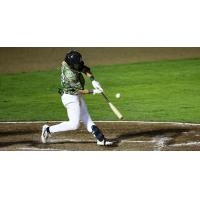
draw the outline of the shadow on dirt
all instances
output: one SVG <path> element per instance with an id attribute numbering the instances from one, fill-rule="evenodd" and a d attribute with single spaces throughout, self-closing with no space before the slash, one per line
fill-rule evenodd
<path id="1" fill-rule="evenodd" d="M 22 141 L 18 141 L 4 142 L 0 142 L 0 148 L 6 147 L 14 145 L 26 144 L 27 145 L 33 145 L 37 143 L 38 143 L 38 142 L 31 140 L 26 140 Z"/>
<path id="2" fill-rule="evenodd" d="M 169 144 L 172 144 L 175 139 L 179 136 L 180 136 L 181 133 L 189 131 L 191 129 L 186 128 L 176 129 L 172 128 L 174 129 L 163 129 L 155 130 L 140 132 L 130 132 L 123 134 L 119 135 L 116 137 L 111 139 L 111 141 L 114 141 L 117 146 L 121 141 L 128 139 L 131 139 L 140 137 L 153 138 L 158 136 L 169 137 L 173 139 L 173 140 L 170 141 Z"/>
<path id="3" fill-rule="evenodd" d="M 37 130 L 34 129 L 34 130 L 29 129 L 31 130 L 26 129 L 28 130 L 13 130 L 9 131 L 9 130 L 4 131 L 0 131 L 0 137 L 3 137 L 7 136 L 12 137 L 13 136 L 22 135 L 33 134 L 35 132 L 36 134 Z"/>
<path id="4" fill-rule="evenodd" d="M 174 128 L 168 129 L 170 128 L 166 129 L 161 129 L 146 131 L 134 131 L 121 134 L 120 134 L 113 138 L 109 138 L 111 139 L 109 140 L 114 142 L 112 146 L 110 147 L 118 147 L 119 143 L 124 140 L 129 139 L 144 137 L 145 139 L 149 139 L 149 140 L 155 137 L 167 137 L 172 138 L 168 142 L 168 144 L 173 144 L 176 138 L 185 132 L 190 131 L 190 129 L 188 128 Z M 39 147 L 48 148 L 54 145 L 75 144 L 96 144 L 96 141 L 86 141 L 82 140 L 78 141 L 73 141 L 65 139 L 63 141 L 62 139 L 55 141 L 51 141 L 47 144 L 43 144 L 41 143 L 39 138 L 35 138 L 34 139 L 35 135 L 32 130 L 26 131 L 28 130 L 21 130 L 20 132 L 18 131 L 2 132 L 0 133 L 0 137 L 7 136 L 25 135 L 29 134 L 33 134 L 32 137 L 34 138 L 30 139 L 31 138 L 24 139 L 20 141 L 9 141 L 8 142 L 4 141 L 0 141 L 0 148 L 12 146 L 17 145 L 27 145 L 33 147 Z"/>
<path id="5" fill-rule="evenodd" d="M 91 141 L 75 141 L 65 140 L 61 141 L 62 140 L 58 141 L 54 141 L 52 142 L 50 141 L 45 144 L 44 144 L 40 142 L 34 144 L 35 148 L 36 147 L 39 145 L 49 146 L 52 145 L 57 144 L 55 145 L 64 144 L 91 144 L 96 142 L 94 141 L 95 142 Z"/>
<path id="6" fill-rule="evenodd" d="M 95 140 L 93 141 L 76 141 L 64 140 L 62 141 L 55 141 L 51 142 L 51 141 L 45 144 L 39 143 L 33 143 L 32 146 L 35 147 L 41 147 L 46 148 L 54 146 L 52 145 L 57 145 L 72 144 L 95 144 L 96 146 L 96 142 Z M 114 144 L 110 146 L 104 146 L 108 148 L 111 147 L 117 147 L 117 143 L 114 142 Z"/>

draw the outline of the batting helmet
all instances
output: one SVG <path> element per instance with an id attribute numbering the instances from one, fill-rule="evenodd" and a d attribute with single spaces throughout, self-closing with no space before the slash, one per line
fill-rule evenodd
<path id="1" fill-rule="evenodd" d="M 67 53 L 65 57 L 65 61 L 68 65 L 74 69 L 79 71 L 82 65 L 84 64 L 82 60 L 82 56 L 79 52 L 75 51 L 71 51 Z"/>

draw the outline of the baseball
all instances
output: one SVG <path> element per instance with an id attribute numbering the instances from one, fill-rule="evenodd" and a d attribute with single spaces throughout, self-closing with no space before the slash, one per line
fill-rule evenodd
<path id="1" fill-rule="evenodd" d="M 121 94 L 120 93 L 116 93 L 115 97 L 118 98 L 120 98 Z"/>

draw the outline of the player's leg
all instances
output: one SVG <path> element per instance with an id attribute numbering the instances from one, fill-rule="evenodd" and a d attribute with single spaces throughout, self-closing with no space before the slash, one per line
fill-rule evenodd
<path id="1" fill-rule="evenodd" d="M 80 104 L 79 97 L 76 95 L 71 95 L 65 94 L 61 97 L 64 107 L 66 108 L 69 120 L 70 121 L 63 122 L 59 124 L 51 126 L 44 125 L 43 127 L 42 134 L 41 138 L 43 143 L 46 143 L 47 138 L 48 140 L 48 135 L 59 132 L 74 130 L 78 129 L 80 124 Z"/>
<path id="2" fill-rule="evenodd" d="M 90 114 L 88 112 L 86 104 L 84 99 L 82 95 L 80 98 L 80 120 L 81 120 L 88 131 L 88 132 L 92 133 L 92 126 L 96 124 L 92 121 Z"/>
<path id="3" fill-rule="evenodd" d="M 92 120 L 88 111 L 87 108 L 86 104 L 83 97 L 81 95 L 80 100 L 80 108 L 81 106 L 80 118 L 83 122 L 88 131 L 89 132 L 93 134 L 96 138 L 97 140 L 97 144 L 100 145 L 112 145 L 112 142 L 107 141 L 102 132 L 95 124 Z"/>
<path id="4" fill-rule="evenodd" d="M 69 120 L 61 123 L 57 125 L 52 126 L 49 128 L 51 133 L 53 133 L 65 131 L 75 130 L 79 128 L 80 122 L 80 104 L 79 97 L 76 95 L 72 95 L 64 94 L 62 97 L 62 101 L 65 108 L 66 108 Z"/>

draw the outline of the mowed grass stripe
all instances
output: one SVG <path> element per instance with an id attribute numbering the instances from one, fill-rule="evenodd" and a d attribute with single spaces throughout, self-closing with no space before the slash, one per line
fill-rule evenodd
<path id="1" fill-rule="evenodd" d="M 110 99 L 119 109 L 125 117 L 125 120 L 156 121 L 164 121 L 191 122 L 200 123 L 200 59 L 191 59 L 189 60 L 183 60 L 137 63 L 133 64 L 129 64 L 102 66 L 91 67 L 97 80 L 101 83 L 107 95 Z M 57 89 L 60 85 L 60 70 L 54 70 L 39 72 L 21 73 L 10 75 L 0 75 L 0 121 L 17 121 L 52 120 L 66 120 L 67 114 L 61 103 L 59 94 L 57 93 Z M 113 113 L 112 113 L 102 97 L 98 95 L 90 95 L 85 97 L 91 115 L 94 120 L 118 120 Z M 86 80 L 86 88 L 92 89 L 90 81 Z M 121 99 L 115 99 L 115 94 L 121 92 Z"/>

